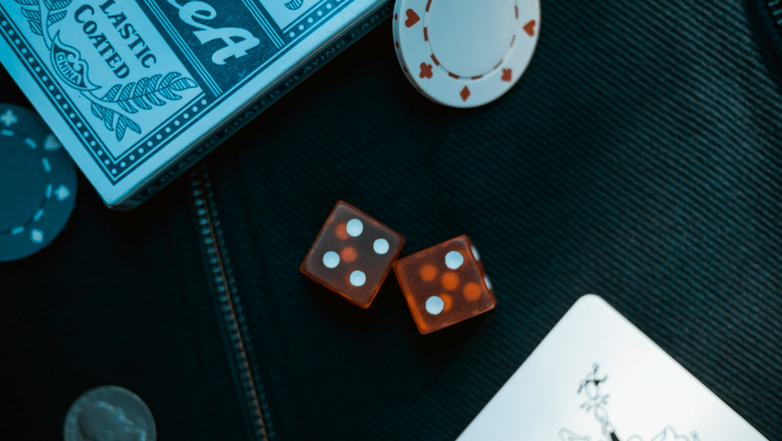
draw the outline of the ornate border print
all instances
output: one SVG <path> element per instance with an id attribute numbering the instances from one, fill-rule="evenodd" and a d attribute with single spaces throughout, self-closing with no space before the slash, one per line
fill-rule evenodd
<path id="1" fill-rule="evenodd" d="M 122 84 L 115 84 L 101 97 L 96 95 L 95 91 L 102 88 L 89 81 L 89 64 L 81 58 L 81 54 L 77 49 L 62 42 L 59 31 L 52 37 L 50 33 L 51 26 L 64 19 L 67 15 L 66 9 L 74 0 L 15 0 L 17 4 L 24 5 L 20 10 L 27 19 L 32 33 L 42 36 L 50 55 L 50 62 L 54 71 L 65 85 L 83 92 L 82 96 L 91 101 L 91 109 L 94 116 L 103 122 L 107 130 L 115 132 L 117 141 L 123 140 L 127 128 L 142 135 L 141 127 L 128 115 L 137 113 L 141 110 L 151 110 L 153 106 L 164 106 L 167 101 L 179 100 L 183 98 L 174 92 L 197 87 L 196 83 L 190 78 L 181 77 L 180 72 L 171 72 L 163 76 L 158 74 Z M 129 68 L 115 51 L 109 60 L 116 60 L 114 65 L 110 64 L 118 78 L 127 78 Z M 92 7 L 84 4 L 75 12 L 94 11 Z M 98 45 L 106 41 L 106 36 L 102 34 L 94 38 Z M 97 25 L 93 20 L 84 29 L 97 29 Z M 122 14 L 117 20 L 119 26 L 126 18 Z M 114 110 L 112 104 L 118 106 L 122 110 Z M 147 59 L 155 55 L 147 53 Z"/>
<path id="2" fill-rule="evenodd" d="M 0 33 L 46 97 L 69 126 L 109 181 L 116 184 L 177 139 L 178 135 L 204 118 L 215 107 L 228 99 L 353 0 L 117 0 L 0 0 Z M 249 97 L 242 97 L 230 103 L 243 104 Z M 175 146 L 181 151 L 187 146 Z"/>

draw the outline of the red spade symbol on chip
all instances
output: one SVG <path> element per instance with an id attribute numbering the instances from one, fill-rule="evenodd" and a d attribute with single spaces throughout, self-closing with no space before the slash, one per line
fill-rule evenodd
<path id="1" fill-rule="evenodd" d="M 420 21 L 420 17 L 411 9 L 406 10 L 407 19 L 405 22 L 405 26 L 409 28 L 413 26 Z"/>
<path id="2" fill-rule="evenodd" d="M 512 69 L 503 69 L 503 73 L 501 79 L 503 81 L 510 82 L 512 78 Z"/>

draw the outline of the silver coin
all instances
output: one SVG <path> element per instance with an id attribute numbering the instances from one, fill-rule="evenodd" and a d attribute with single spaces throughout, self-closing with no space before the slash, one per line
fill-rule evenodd
<path id="1" fill-rule="evenodd" d="M 64 427 L 64 441 L 156 441 L 156 433 L 154 421 L 151 413 L 143 401 L 133 393 L 123 388 L 116 386 L 103 386 L 90 390 L 81 395 L 71 406 L 66 416 Z"/>

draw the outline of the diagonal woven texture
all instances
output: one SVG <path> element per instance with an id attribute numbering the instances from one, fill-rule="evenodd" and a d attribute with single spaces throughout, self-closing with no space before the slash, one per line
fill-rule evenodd
<path id="1" fill-rule="evenodd" d="M 206 162 L 276 440 L 454 440 L 581 294 L 599 293 L 770 440 L 782 440 L 782 297 L 780 293 L 782 95 L 779 70 L 763 24 L 742 0 L 720 2 L 609 0 L 571 2 L 543 0 L 542 36 L 530 69 L 510 93 L 487 107 L 470 110 L 444 109 L 418 94 L 403 76 L 393 51 L 390 22 L 385 22 L 221 146 Z M 82 177 L 77 206 L 68 228 L 48 249 L 31 259 L 0 267 L 3 368 L 0 428 L 15 439 L 57 439 L 67 407 L 83 390 L 102 384 L 117 384 L 135 391 L 151 406 L 161 439 L 246 439 L 247 435 L 201 256 L 186 176 L 131 213 L 109 213 Z M 370 309 L 360 310 L 304 279 L 297 269 L 336 200 L 344 199 L 407 236 L 403 256 L 464 233 L 476 241 L 497 292 L 498 308 L 488 314 L 425 337 L 418 333 L 393 275 L 387 280 Z M 22 99 L 11 89 L 0 91 L 3 102 Z"/>
<path id="2" fill-rule="evenodd" d="M 385 23 L 221 147 L 211 158 L 215 192 L 255 348 L 279 439 L 454 439 L 580 295 L 594 291 L 605 298 L 769 439 L 782 440 L 782 300 L 780 296 L 780 201 L 780 74 L 757 22 L 742 2 L 617 1 L 543 2 L 542 38 L 529 71 L 509 94 L 486 108 L 456 111 L 433 104 L 417 93 L 402 75 L 393 52 L 390 24 Z M 419 336 L 395 280 L 389 278 L 369 311 L 358 310 L 303 279 L 297 268 L 337 199 L 344 199 L 406 235 L 405 255 L 460 234 L 470 234 L 478 244 L 497 291 L 499 306 L 492 313 L 427 337 Z"/>

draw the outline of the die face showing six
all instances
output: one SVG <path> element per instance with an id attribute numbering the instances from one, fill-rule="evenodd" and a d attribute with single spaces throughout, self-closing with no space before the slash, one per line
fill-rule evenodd
<path id="1" fill-rule="evenodd" d="M 335 206 L 301 266 L 302 273 L 361 307 L 368 308 L 391 268 L 405 241 L 403 236 L 347 203 L 340 201 Z"/>
<path id="2" fill-rule="evenodd" d="M 491 283 L 485 273 L 477 249 L 467 236 L 460 236 L 407 257 L 394 263 L 395 272 L 416 324 L 421 334 L 427 334 L 488 311 L 495 307 L 496 301 Z"/>

